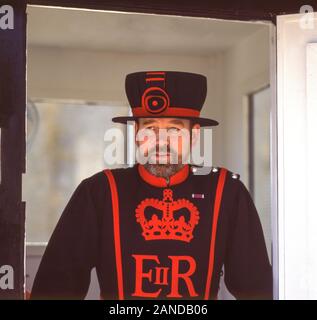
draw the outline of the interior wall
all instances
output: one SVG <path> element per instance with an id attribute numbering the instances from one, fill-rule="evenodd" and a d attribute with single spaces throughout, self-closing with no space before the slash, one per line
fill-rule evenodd
<path id="1" fill-rule="evenodd" d="M 263 28 L 242 40 L 240 43 L 224 53 L 224 63 L 223 88 L 224 92 L 223 99 L 223 120 L 224 124 L 223 133 L 223 152 L 222 161 L 223 165 L 231 170 L 240 174 L 240 178 L 248 187 L 248 158 L 247 105 L 246 95 L 266 86 L 270 84 L 270 53 L 269 28 Z"/>

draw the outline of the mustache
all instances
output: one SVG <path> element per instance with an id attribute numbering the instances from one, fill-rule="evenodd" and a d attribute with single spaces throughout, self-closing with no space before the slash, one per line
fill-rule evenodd
<path id="1" fill-rule="evenodd" d="M 162 146 L 156 145 L 156 146 L 148 150 L 148 154 L 154 154 L 158 152 L 163 152 L 161 153 L 165 152 L 169 153 L 173 155 L 177 155 L 177 152 L 168 145 L 166 146 Z"/>

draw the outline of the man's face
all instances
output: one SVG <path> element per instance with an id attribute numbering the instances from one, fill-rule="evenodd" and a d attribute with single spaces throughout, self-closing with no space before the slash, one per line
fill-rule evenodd
<path id="1" fill-rule="evenodd" d="M 191 125 L 191 121 L 187 119 L 175 118 L 140 118 L 136 124 L 136 144 L 140 149 L 142 154 L 148 159 L 149 163 L 164 164 L 186 163 L 190 154 L 191 140 L 192 144 L 196 143 L 198 134 L 195 130 L 191 133 L 191 129 L 199 129 L 199 124 Z"/>

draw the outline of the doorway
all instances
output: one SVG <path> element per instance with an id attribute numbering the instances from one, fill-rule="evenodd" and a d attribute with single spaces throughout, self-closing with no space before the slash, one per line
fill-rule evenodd
<path id="1" fill-rule="evenodd" d="M 35 274 L 46 244 L 75 186 L 84 178 L 102 168 L 102 133 L 110 123 L 111 115 L 127 115 L 129 111 L 124 91 L 124 75 L 130 72 L 149 69 L 179 70 L 206 74 L 208 81 L 208 91 L 203 116 L 214 118 L 220 122 L 220 126 L 213 130 L 213 162 L 215 166 L 223 166 L 239 174 L 243 183 L 250 189 L 250 153 L 249 134 L 251 129 L 249 109 L 246 103 L 246 96 L 262 87 L 270 85 L 272 57 L 271 39 L 275 29 L 272 23 L 259 21 L 255 22 L 230 21 L 217 19 L 83 10 L 48 7 L 28 6 L 28 54 L 27 58 L 28 68 L 28 115 L 27 168 L 23 183 L 23 192 L 26 203 L 26 290 L 30 292 Z M 274 203 L 270 203 L 271 210 L 259 210 L 260 221 L 270 226 L 276 218 Z M 275 233 L 265 227 L 268 253 L 273 262 L 271 247 Z M 94 280 L 88 298 L 96 299 L 100 296 Z M 91 141 L 99 141 L 101 148 L 86 150 Z M 229 299 L 230 295 L 222 285 L 221 298 Z M 33 193 L 34 186 L 39 185 L 43 186 L 40 193 Z M 71 133 L 68 129 L 71 118 L 76 130 Z M 267 161 L 276 161 L 271 148 Z M 81 144 L 74 143 L 80 131 L 82 135 Z M 270 170 L 269 185 L 276 183 Z M 93 123 L 99 123 L 100 130 L 94 125 L 94 135 L 90 129 Z M 276 106 L 264 104 L 271 109 L 274 116 Z M 268 97 L 269 101 L 274 101 L 271 92 Z M 264 189 L 258 196 L 266 196 Z M 46 203 L 43 208 L 35 203 Z M 86 27 L 78 28 L 79 24 Z M 91 161 L 97 158 L 101 161 Z"/>

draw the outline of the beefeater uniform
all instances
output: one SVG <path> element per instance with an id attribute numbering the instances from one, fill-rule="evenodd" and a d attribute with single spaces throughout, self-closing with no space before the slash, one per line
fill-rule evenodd
<path id="1" fill-rule="evenodd" d="M 229 291 L 238 299 L 272 299 L 272 270 L 269 260 L 259 217 L 249 192 L 236 174 L 225 168 L 214 168 L 206 175 L 196 175 L 197 166 L 187 164 L 167 179 L 153 175 L 141 163 L 129 168 L 105 169 L 81 181 L 65 208 L 48 244 L 35 279 L 30 299 L 83 299 L 89 289 L 91 268 L 96 268 L 102 299 L 217 299 L 220 278 L 224 268 L 224 280 Z M 204 75 L 186 72 L 170 71 L 141 71 L 126 75 L 125 88 L 133 113 L 132 117 L 114 117 L 112 121 L 124 123 L 143 117 L 177 117 L 191 119 L 203 126 L 217 126 L 217 121 L 200 117 L 200 111 L 206 98 L 207 80 Z"/>

